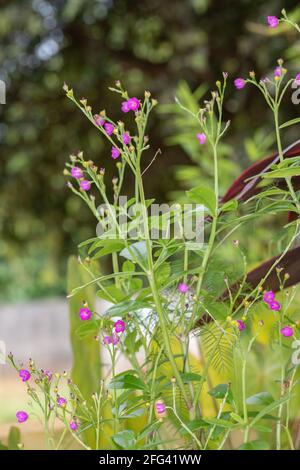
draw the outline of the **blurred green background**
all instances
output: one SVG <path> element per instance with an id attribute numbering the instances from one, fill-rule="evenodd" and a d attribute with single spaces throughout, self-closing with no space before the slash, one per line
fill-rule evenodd
<path id="1" fill-rule="evenodd" d="M 73 87 L 78 97 L 87 97 L 97 112 L 105 108 L 115 120 L 120 118 L 120 104 L 116 96 L 107 90 L 117 79 L 121 80 L 131 95 L 142 96 L 144 89 L 150 90 L 162 105 L 152 117 L 150 124 L 151 148 L 147 158 L 149 162 L 158 148 L 164 150 L 146 179 L 146 190 L 161 202 L 174 195 L 174 188 L 193 186 L 210 175 L 208 157 L 195 141 L 195 126 L 173 104 L 176 93 L 185 102 L 195 107 L 205 91 L 205 84 L 211 88 L 224 70 L 230 75 L 225 117 L 232 120 L 232 129 L 222 150 L 225 157 L 221 183 L 223 190 L 244 166 L 266 154 L 272 147 L 273 140 L 268 112 L 257 92 L 247 87 L 242 93 L 236 93 L 231 80 L 255 68 L 259 76 L 270 72 L 275 67 L 277 58 L 284 57 L 292 74 L 296 72 L 300 45 L 297 35 L 291 30 L 270 31 L 265 25 L 267 14 L 278 15 L 284 6 L 298 22 L 300 18 L 299 1 L 203 0 L 66 0 L 0 1 L 0 78 L 7 84 L 7 105 L 0 105 L 1 175 L 0 204 L 0 300 L 15 300 L 64 294 L 66 289 L 65 275 L 67 257 L 76 251 L 76 243 L 95 234 L 95 224 L 87 209 L 67 188 L 62 171 L 68 154 L 82 148 L 88 157 L 107 169 L 109 176 L 113 175 L 114 165 L 109 156 L 109 149 L 96 131 L 63 95 L 62 86 L 64 81 Z M 288 98 L 284 108 L 285 116 L 292 118 L 298 111 Z M 285 135 L 286 143 L 296 140 L 295 128 Z"/>

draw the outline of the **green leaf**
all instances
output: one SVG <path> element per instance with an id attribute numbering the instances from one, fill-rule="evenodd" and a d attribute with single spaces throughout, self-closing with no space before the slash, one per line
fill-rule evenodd
<path id="1" fill-rule="evenodd" d="M 296 167 L 292 167 L 271 171 L 262 175 L 262 177 L 267 179 L 272 178 L 290 178 L 294 176 L 300 176 L 300 167 L 298 166 Z"/>
<path id="2" fill-rule="evenodd" d="M 158 286 L 160 286 L 164 284 L 166 280 L 170 278 L 171 270 L 170 264 L 166 262 L 165 262 L 159 266 L 156 270 L 156 281 Z"/>
<path id="3" fill-rule="evenodd" d="M 275 401 L 261 410 L 255 417 L 251 423 L 250 425 L 251 427 L 255 425 L 256 423 L 260 421 L 260 419 L 264 418 L 265 415 L 268 414 L 275 409 L 290 399 L 290 395 L 288 393 L 287 395 L 278 400 Z"/>
<path id="4" fill-rule="evenodd" d="M 130 251 L 128 248 L 124 248 L 120 253 L 120 257 L 121 256 L 133 262 L 139 262 L 145 269 L 148 265 L 148 260 L 147 255 L 146 242 L 144 241 L 140 241 L 134 243 L 130 245 Z"/>
<path id="5" fill-rule="evenodd" d="M 112 439 L 115 444 L 123 449 L 131 449 L 135 447 L 136 441 L 135 433 L 131 430 L 123 430 L 113 436 L 112 435 Z"/>
<path id="6" fill-rule="evenodd" d="M 295 118 L 284 123 L 280 126 L 280 129 L 282 129 L 298 123 L 300 123 L 300 117 L 296 118 Z"/>
<path id="7" fill-rule="evenodd" d="M 137 438 L 137 441 L 139 441 L 145 438 L 151 433 L 156 430 L 161 426 L 161 423 L 158 421 L 154 421 L 154 422 L 146 426 L 139 434 Z"/>
<path id="8" fill-rule="evenodd" d="M 127 413 L 123 414 L 120 417 L 123 419 L 127 419 L 142 416 L 144 414 L 145 410 L 144 408 L 138 408 L 138 409 L 131 411 Z"/>
<path id="9" fill-rule="evenodd" d="M 247 443 L 241 445 L 238 449 L 239 450 L 269 450 L 270 446 L 269 446 L 268 442 L 260 440 L 254 440 Z"/>
<path id="10" fill-rule="evenodd" d="M 135 270 L 135 264 L 129 260 L 126 260 L 122 265 L 122 271 L 125 272 L 134 272 Z"/>
<path id="11" fill-rule="evenodd" d="M 145 384 L 137 377 L 131 374 L 123 373 L 118 375 L 110 381 L 110 383 L 108 387 L 110 389 L 115 389 L 113 388 L 120 389 L 145 390 Z"/>
<path id="12" fill-rule="evenodd" d="M 261 392 L 257 394 L 251 396 L 246 399 L 246 404 L 249 405 L 269 405 L 269 404 L 274 402 L 274 398 L 272 396 L 269 392 Z"/>
<path id="13" fill-rule="evenodd" d="M 202 376 L 200 374 L 192 373 L 182 373 L 180 374 L 183 382 L 185 383 L 197 381 L 201 381 L 202 380 Z"/>
<path id="14" fill-rule="evenodd" d="M 105 289 L 100 289 L 102 290 L 97 291 L 97 295 L 100 299 L 101 298 L 110 302 L 116 302 L 114 303 L 120 302 L 126 298 L 127 296 L 122 290 L 118 288 L 113 284 L 114 285 L 105 286 Z"/>
<path id="15" fill-rule="evenodd" d="M 186 423 L 186 426 L 193 432 L 195 432 L 199 430 L 200 429 L 206 428 L 210 426 L 210 424 L 202 419 L 195 419 L 197 420 L 193 420 L 188 423 Z M 186 429 L 182 428 L 181 427 L 180 434 L 183 435 L 188 434 L 188 432 Z"/>
<path id="16" fill-rule="evenodd" d="M 215 418 L 203 418 L 204 421 L 209 424 L 215 425 L 219 427 L 228 428 L 232 428 L 239 427 L 239 424 L 233 423 L 229 421 L 223 419 Z"/>
<path id="17" fill-rule="evenodd" d="M 209 211 L 212 216 L 215 214 L 216 206 L 216 197 L 214 192 L 211 188 L 203 186 L 201 186 L 192 189 L 186 192 L 187 196 L 190 201 L 195 203 L 204 205 Z"/>
<path id="18" fill-rule="evenodd" d="M 209 391 L 208 390 L 208 394 L 212 396 L 217 399 L 224 399 L 228 390 L 228 384 L 220 384 L 218 385 Z"/>
<path id="19" fill-rule="evenodd" d="M 89 250 L 89 253 L 93 259 L 97 259 L 105 255 L 121 251 L 124 247 L 125 246 L 125 242 L 121 240 L 116 239 L 103 239 L 105 240 L 100 240 L 92 245 Z M 90 254 L 94 251 L 99 247 L 103 247 L 101 249 L 94 254 Z"/>
<path id="20" fill-rule="evenodd" d="M 223 204 L 220 209 L 220 212 L 227 212 L 236 210 L 238 206 L 238 201 L 234 199 L 231 199 Z"/>
<path id="21" fill-rule="evenodd" d="M 78 338 L 82 339 L 97 335 L 98 334 L 101 322 L 100 320 L 88 320 L 90 321 L 83 322 L 78 326 L 75 332 L 78 337 Z"/>
<path id="22" fill-rule="evenodd" d="M 152 305 L 148 302 L 135 300 L 126 300 L 124 301 L 119 303 L 109 308 L 109 309 L 104 313 L 110 317 L 117 316 L 123 316 L 128 313 L 131 312 L 131 313 L 145 308 L 151 308 Z"/>
<path id="23" fill-rule="evenodd" d="M 230 415 L 233 420 L 241 424 L 244 424 L 244 420 L 237 414 L 233 412 L 231 412 Z"/>

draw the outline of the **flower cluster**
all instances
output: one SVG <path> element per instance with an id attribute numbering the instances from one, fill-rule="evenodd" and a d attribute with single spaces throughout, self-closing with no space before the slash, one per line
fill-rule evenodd
<path id="1" fill-rule="evenodd" d="M 131 111 L 136 112 L 140 108 L 141 104 L 138 98 L 134 97 L 133 97 L 123 102 L 121 108 L 122 112 L 127 113 Z"/>
<path id="2" fill-rule="evenodd" d="M 266 291 L 263 296 L 263 299 L 270 309 L 271 310 L 275 311 L 279 311 L 281 309 L 281 305 L 275 298 L 275 293 L 272 291 Z"/>
<path id="3" fill-rule="evenodd" d="M 264 291 L 263 299 L 264 301 L 272 311 L 278 311 L 281 309 L 281 305 L 275 298 L 275 293 L 272 291 L 266 291 L 265 293 Z M 293 336 L 294 332 L 292 327 L 290 326 L 284 326 L 284 327 L 280 329 L 280 331 L 281 335 L 285 337 L 289 337 Z"/>
<path id="4" fill-rule="evenodd" d="M 255 73 L 256 72 L 252 71 L 248 74 L 250 75 L 250 79 L 245 79 L 240 77 L 235 79 L 234 81 L 234 85 L 237 90 L 241 90 L 242 89 L 246 86 L 247 82 L 251 82 L 254 83 L 253 80 L 255 80 Z M 273 74 L 275 82 L 275 83 L 281 80 L 282 77 L 287 73 L 287 69 L 284 68 L 282 59 L 278 59 L 278 63 L 279 65 L 275 67 Z M 300 84 L 300 73 L 299 73 L 295 76 L 294 83 L 299 86 Z M 260 81 L 261 84 L 270 83 L 272 81 L 268 78 L 262 78 Z"/>
<path id="5" fill-rule="evenodd" d="M 116 345 L 119 343 L 120 339 L 120 335 L 124 332 L 126 328 L 126 324 L 123 320 L 119 319 L 114 323 L 113 328 L 111 335 L 105 335 L 103 339 L 103 343 L 106 345 Z"/>
<path id="6" fill-rule="evenodd" d="M 58 385 L 61 378 L 68 376 L 65 372 L 62 374 L 57 373 L 53 374 L 49 370 L 37 369 L 34 362 L 30 358 L 28 368 L 23 367 L 19 368 L 14 361 L 13 355 L 10 353 L 8 356 L 13 366 L 17 371 L 22 382 L 27 383 L 27 392 L 31 398 L 35 401 L 39 400 L 37 393 L 38 390 L 42 391 L 47 397 L 48 404 L 47 404 L 45 409 L 49 411 L 49 415 L 53 411 L 56 418 L 58 417 L 63 421 L 65 421 L 65 411 L 69 401 L 64 397 L 58 394 Z M 21 424 L 26 422 L 29 418 L 29 412 L 22 410 L 18 410 L 15 415 L 18 423 Z M 78 427 L 77 417 L 73 416 L 69 424 L 70 430 L 73 432 L 77 431 Z M 70 397 L 74 399 L 74 403 L 77 404 L 79 400 L 75 400 L 75 395 L 70 389 Z M 72 386 L 72 381 L 68 379 L 69 386 Z M 54 375 L 56 382 L 52 383 Z M 59 409 L 62 409 L 62 414 L 59 414 Z M 32 384 L 28 382 L 32 380 Z"/>

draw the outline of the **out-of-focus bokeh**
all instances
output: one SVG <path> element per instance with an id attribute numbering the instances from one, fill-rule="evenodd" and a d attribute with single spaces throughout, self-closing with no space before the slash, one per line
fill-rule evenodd
<path id="1" fill-rule="evenodd" d="M 64 294 L 66 258 L 76 251 L 76 243 L 94 234 L 94 224 L 89 213 L 68 190 L 62 173 L 64 162 L 72 151 L 83 149 L 89 157 L 114 172 L 108 149 L 97 132 L 64 96 L 62 89 L 64 81 L 73 87 L 79 97 L 87 97 L 97 112 L 104 108 L 117 120 L 120 116 L 118 97 L 107 90 L 117 78 L 122 81 L 132 95 L 142 96 L 144 89 L 150 90 L 160 103 L 173 103 L 178 84 L 185 80 L 192 91 L 205 82 L 211 88 L 224 70 L 232 77 L 243 76 L 254 68 L 259 76 L 268 73 L 283 53 L 295 70 L 299 42 L 293 30 L 274 35 L 265 25 L 266 14 L 279 14 L 283 3 L 277 0 L 269 1 L 234 0 L 223 2 L 208 0 L 146 0 L 139 2 L 127 0 L 56 0 L 2 1 L 0 3 L 0 77 L 7 85 L 6 105 L 1 105 L 0 135 L 1 147 L 0 225 L 1 229 L 0 256 L 0 295 L 2 300 L 16 300 Z M 255 128 L 268 128 L 267 111 L 255 90 L 247 89 L 237 94 L 231 85 L 228 92 L 226 111 L 234 123 L 229 137 L 234 149 L 231 159 L 245 165 L 248 159 L 245 138 L 252 137 Z M 156 149 L 162 148 L 163 154 L 151 168 L 151 177 L 146 181 L 148 191 L 163 201 L 174 187 L 174 165 L 189 162 L 180 146 L 168 147 L 164 138 L 172 131 L 174 116 L 157 113 L 151 119 L 149 131 L 152 151 L 147 153 L 150 160 Z M 298 1 L 285 1 L 285 8 L 297 18 L 300 14 Z M 287 103 L 286 112 L 291 114 L 296 111 L 291 103 Z M 267 132 L 256 137 L 258 145 L 267 137 Z M 176 129 L 178 140 L 185 129 Z"/>
<path id="2" fill-rule="evenodd" d="M 150 120 L 149 134 L 151 146 L 145 167 L 159 148 L 162 153 L 151 168 L 151 177 L 145 179 L 147 193 L 161 202 L 179 195 L 178 191 L 211 177 L 208 158 L 195 139 L 196 126 L 174 104 L 175 95 L 193 107 L 226 71 L 230 76 L 224 117 L 232 121 L 231 131 L 222 150 L 224 157 L 221 186 L 224 190 L 242 168 L 271 151 L 274 143 L 268 111 L 257 91 L 248 87 L 239 93 L 231 84 L 237 76 L 247 76 L 249 70 L 255 70 L 259 77 L 272 73 L 278 57 L 283 57 L 291 74 L 298 73 L 300 43 L 295 31 L 285 28 L 273 31 L 266 27 L 266 15 L 279 15 L 283 5 L 296 21 L 300 21 L 300 9 L 298 0 L 281 1 L 249 0 L 145 0 L 141 1 L 123 0 L 0 0 L 0 79 L 6 83 L 6 104 L 0 105 L 0 155 L 1 169 L 0 202 L 0 298 L 1 302 L 0 335 L 10 338 L 9 346 L 22 348 L 22 339 L 27 345 L 34 342 L 56 361 L 55 352 L 60 351 L 67 366 L 69 357 L 68 343 L 59 350 L 60 338 L 50 333 L 53 322 L 59 325 L 58 313 L 67 309 L 58 299 L 66 293 L 66 268 L 68 255 L 76 253 L 78 242 L 95 235 L 95 224 L 89 212 L 67 188 L 63 173 L 64 163 L 70 154 L 82 148 L 87 156 L 106 169 L 109 177 L 114 176 L 114 165 L 110 157 L 110 150 L 96 130 L 65 97 L 62 88 L 64 82 L 73 87 L 77 97 L 87 97 L 95 112 L 105 109 L 116 121 L 121 117 L 119 98 L 107 89 L 119 79 L 132 96 L 142 96 L 145 89 L 151 91 L 161 104 Z M 294 117 L 298 110 L 288 98 L 283 108 L 285 117 Z M 296 130 L 292 128 L 283 136 L 287 144 L 297 139 Z M 68 341 L 68 326 L 65 315 L 60 324 L 64 341 Z M 43 338 L 47 331 L 53 340 L 49 352 Z M 2 402 L 12 388 L 0 389 Z M 11 417 L 12 410 L 8 408 L 3 419 Z M 14 327 L 24 332 L 25 337 L 19 332 L 15 336 Z M 35 325 L 43 325 L 39 335 Z M 45 303 L 39 299 L 55 297 Z"/>

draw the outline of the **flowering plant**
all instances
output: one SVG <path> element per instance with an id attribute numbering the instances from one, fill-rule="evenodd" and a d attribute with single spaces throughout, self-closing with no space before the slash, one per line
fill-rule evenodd
<path id="1" fill-rule="evenodd" d="M 204 215 L 196 229 L 197 243 L 191 243 L 184 226 L 181 207 L 172 208 L 172 215 L 147 213 L 154 200 L 145 198 L 144 181 L 158 154 L 146 165 L 144 156 L 150 145 L 146 133 L 149 116 L 157 103 L 147 91 L 142 99 L 130 97 L 119 81 L 111 90 L 121 97 L 120 113 L 127 121 L 114 122 L 104 110 L 95 114 L 86 99 L 77 100 L 72 89 L 65 85 L 65 93 L 109 143 L 111 159 L 116 160 L 117 177 L 112 179 L 112 188 L 107 186 L 105 170 L 79 152 L 71 156 L 65 170 L 69 188 L 87 204 L 97 223 L 97 236 L 80 244 L 77 268 L 73 259 L 71 275 L 78 269 L 85 281 L 75 287 L 71 284 L 69 294 L 72 316 L 76 365 L 81 369 L 81 375 L 74 371 L 72 376 L 39 370 L 31 360 L 28 367 L 16 363 L 11 354 L 10 359 L 43 417 L 47 444 L 54 449 L 65 447 L 69 432 L 82 448 L 145 449 L 178 448 L 191 449 L 294 449 L 299 447 L 299 435 L 293 431 L 298 412 L 294 404 L 297 386 L 299 322 L 293 308 L 300 275 L 297 266 L 300 255 L 299 247 L 295 247 L 299 234 L 300 201 L 299 141 L 283 150 L 282 137 L 284 129 L 299 122 L 300 118 L 280 123 L 280 107 L 291 84 L 300 85 L 300 74 L 287 79 L 288 74 L 280 58 L 272 76 L 260 79 L 251 71 L 248 78 L 235 78 L 234 85 L 238 91 L 253 84 L 262 95 L 272 114 L 277 147 L 275 155 L 255 163 L 236 179 L 224 195 L 220 195 L 219 180 L 220 143 L 230 128 L 230 121 L 224 121 L 224 99 L 229 80 L 227 72 L 216 84 L 216 88 L 196 113 L 177 100 L 179 107 L 196 121 L 200 129 L 194 138 L 212 156 L 212 187 L 202 185 L 187 191 L 188 210 L 184 209 L 184 217 L 199 223 L 198 212 Z M 251 225 L 258 219 L 283 213 L 289 213 L 289 220 L 281 237 L 278 254 L 249 271 L 249 253 L 236 237 L 242 227 Z M 134 184 L 125 205 L 120 204 L 128 171 L 134 175 Z M 269 27 L 274 28 L 284 21 L 299 30 L 284 11 L 281 20 L 271 15 L 267 20 Z M 109 303 L 109 307 L 99 313 L 91 289 L 97 288 L 97 297 Z M 99 259 L 111 257 L 112 272 L 105 273 L 100 270 Z M 27 421 L 29 412 L 21 410 L 15 414 L 19 423 Z M 57 419 L 63 423 L 63 432 L 58 437 L 53 426 Z M 101 369 L 99 349 L 110 365 Z M 124 357 L 129 363 L 128 369 L 124 365 Z M 264 363 L 263 373 L 260 366 L 262 359 Z"/>

